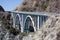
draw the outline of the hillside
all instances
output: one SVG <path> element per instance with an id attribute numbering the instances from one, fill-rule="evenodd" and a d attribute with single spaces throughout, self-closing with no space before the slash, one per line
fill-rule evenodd
<path id="1" fill-rule="evenodd" d="M 60 40 L 60 16 L 52 16 L 48 18 L 48 20 L 45 22 L 45 24 L 41 27 L 41 29 L 38 30 L 39 30 L 33 33 L 31 33 L 28 35 L 25 34 L 26 36 L 24 36 L 24 34 L 21 33 L 21 34 L 18 33 L 17 35 L 16 33 L 18 32 L 18 30 L 16 32 L 15 29 L 11 27 L 11 28 L 9 26 L 10 25 L 9 23 L 11 22 L 11 26 L 13 22 L 12 22 L 12 19 L 9 20 L 6 20 L 10 18 L 8 17 L 9 15 L 7 16 L 7 14 L 4 12 L 4 9 L 2 7 L 0 7 L 0 24 L 1 26 L 0 26 L 0 40 L 20 40 L 23 37 L 24 40 L 29 39 L 29 40 Z M 24 2 L 20 5 L 14 11 L 28 11 L 28 12 L 53 12 L 53 13 L 56 13 L 56 12 L 59 13 L 60 10 L 60 5 L 59 4 L 60 4 L 60 0 L 24 0 Z M 6 25 L 5 23 L 7 23 Z M 1 11 L 3 11 L 1 12 Z M 2 19 L 1 19 L 2 18 Z M 6 18 L 6 19 L 5 18 Z M 4 25 L 3 24 L 4 24 Z M 24 36 L 24 37 L 23 36 Z M 30 38 L 30 39 L 29 38 Z"/>
<path id="2" fill-rule="evenodd" d="M 42 28 L 34 33 L 31 33 L 31 34 L 27 36 L 28 37 L 23 39 L 26 39 L 30 38 L 30 40 L 60 40 L 60 16 L 56 17 L 55 16 L 51 16 L 42 27 Z M 60 13 L 60 0 L 23 0 L 25 1 L 14 10 L 15 11 L 21 11 L 34 12 L 47 12 Z"/>
<path id="3" fill-rule="evenodd" d="M 55 12 L 59 13 L 60 9 L 60 0 L 23 0 L 25 1 L 14 10 L 15 11 L 22 11 L 35 12 L 54 12 L 55 14 Z"/>
<path id="4" fill-rule="evenodd" d="M 60 16 L 56 17 L 54 16 L 53 16 L 49 17 L 49 18 L 41 28 L 42 29 L 40 29 L 34 33 L 30 33 L 27 37 L 27 39 L 30 38 L 32 40 L 60 40 Z M 26 39 L 26 38 L 25 37 L 25 39 Z"/>

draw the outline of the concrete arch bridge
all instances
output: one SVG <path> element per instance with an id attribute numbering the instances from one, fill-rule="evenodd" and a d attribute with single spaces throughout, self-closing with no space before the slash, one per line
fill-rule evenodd
<path id="1" fill-rule="evenodd" d="M 20 12 L 16 11 L 12 11 L 10 12 L 13 18 L 13 27 L 17 29 L 21 30 L 21 32 L 26 32 L 27 33 L 34 32 L 40 29 L 42 26 L 51 15 L 52 14 L 49 15 L 48 13 L 38 12 Z"/>

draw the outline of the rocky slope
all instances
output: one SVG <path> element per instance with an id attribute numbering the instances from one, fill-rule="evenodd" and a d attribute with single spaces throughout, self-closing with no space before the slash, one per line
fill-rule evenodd
<path id="1" fill-rule="evenodd" d="M 17 11 L 22 11 L 35 12 L 55 12 L 59 13 L 60 11 L 60 0 L 23 0 L 25 1 L 14 10 Z"/>
<path id="2" fill-rule="evenodd" d="M 57 16 L 59 17 L 52 15 L 54 16 L 49 17 L 49 18 L 46 22 L 41 28 L 41 29 L 35 32 L 36 33 L 31 33 L 27 36 L 25 36 L 24 35 L 23 40 L 60 40 L 60 16 Z M 16 36 L 12 34 L 7 30 L 3 24 L 2 23 L 2 27 L 1 25 L 0 28 L 0 40 L 21 40 L 22 39 L 21 36 L 22 35 L 18 35 Z M 3 23 L 3 21 L 1 21 L 0 22 L 0 26 L 1 24 L 1 22 Z"/>
<path id="3" fill-rule="evenodd" d="M 31 40 L 60 40 L 60 17 L 57 17 L 53 16 L 51 17 L 50 17 L 42 27 L 42 28 L 35 33 L 29 34 L 31 35 L 27 36 L 31 38 Z"/>
<path id="4" fill-rule="evenodd" d="M 42 27 L 41 29 L 34 33 L 31 33 L 27 36 L 22 38 L 24 39 L 22 40 L 60 40 L 60 16 L 56 17 L 57 16 L 51 16 Z M 60 0 L 25 0 L 24 2 L 15 9 L 15 11 L 22 11 L 35 12 L 58 12 L 58 14 L 60 10 L 60 6 L 59 3 L 60 5 Z M 20 35 L 15 36 L 10 33 L 6 28 L 5 29 L 3 25 L 1 28 L 0 26 L 0 40 L 21 40 L 21 39 Z M 0 23 L 0 25 L 1 25 L 1 24 Z M 26 39 L 26 37 L 27 37 L 27 38 Z M 30 38 L 31 39 L 29 39 L 29 38 Z"/>
<path id="5" fill-rule="evenodd" d="M 11 15 L 5 12 L 2 12 L 1 10 L 0 15 L 0 40 L 18 40 L 22 38 L 20 38 L 21 36 L 19 38 L 18 34 L 19 34 L 17 29 L 14 29 L 12 26 L 12 19 Z"/>

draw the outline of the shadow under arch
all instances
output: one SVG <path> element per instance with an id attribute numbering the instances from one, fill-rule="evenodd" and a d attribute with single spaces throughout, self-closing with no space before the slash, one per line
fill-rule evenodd
<path id="1" fill-rule="evenodd" d="M 15 28 L 21 31 L 21 18 L 19 14 L 17 14 L 15 18 Z"/>
<path id="2" fill-rule="evenodd" d="M 25 33 L 34 32 L 35 31 L 34 22 L 31 16 L 29 15 L 28 15 L 25 20 L 24 23 L 24 31 Z"/>

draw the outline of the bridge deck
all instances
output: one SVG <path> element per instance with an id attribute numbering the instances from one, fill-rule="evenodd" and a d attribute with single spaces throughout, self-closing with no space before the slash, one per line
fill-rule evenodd
<path id="1" fill-rule="evenodd" d="M 60 14 L 58 13 L 54 13 L 42 12 L 28 12 L 16 11 L 9 11 L 12 13 L 17 13 L 24 14 L 35 15 L 43 15 L 50 16 L 55 15 L 56 16 L 60 16 Z"/>

